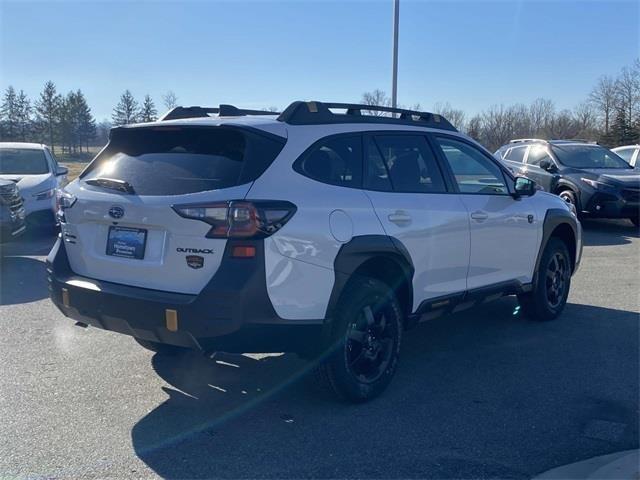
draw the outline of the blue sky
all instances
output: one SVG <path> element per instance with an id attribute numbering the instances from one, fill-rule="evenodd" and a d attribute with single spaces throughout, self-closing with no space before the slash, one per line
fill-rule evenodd
<path id="1" fill-rule="evenodd" d="M 248 107 L 285 106 L 294 99 L 358 101 L 363 92 L 379 88 L 390 92 L 392 0 L 366 1 L 136 1 L 0 1 L 0 89 L 12 85 L 35 98 L 46 80 L 52 79 L 61 91 L 82 88 L 98 119 L 108 118 L 122 91 L 129 88 L 139 100 L 149 92 L 160 108 L 162 93 L 173 89 L 182 105 L 230 103 Z M 447 102 L 472 114 L 493 104 L 533 101 L 537 97 L 552 98 L 560 108 L 570 108 L 584 100 L 600 75 L 616 73 L 640 54 L 640 1 L 457 1 L 401 0 L 398 102 L 409 105 L 419 102 L 426 110 L 438 102 Z"/>

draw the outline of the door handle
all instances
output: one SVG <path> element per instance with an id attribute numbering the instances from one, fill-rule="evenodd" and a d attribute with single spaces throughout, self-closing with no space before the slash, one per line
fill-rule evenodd
<path id="1" fill-rule="evenodd" d="M 482 211 L 478 211 L 471 213 L 471 218 L 479 222 L 482 222 L 488 219 L 488 217 L 489 217 L 487 213 Z"/>
<path id="2" fill-rule="evenodd" d="M 404 211 L 399 210 L 394 213 L 388 215 L 388 220 L 393 223 L 399 226 L 405 226 L 409 224 L 412 220 L 411 216 Z"/>

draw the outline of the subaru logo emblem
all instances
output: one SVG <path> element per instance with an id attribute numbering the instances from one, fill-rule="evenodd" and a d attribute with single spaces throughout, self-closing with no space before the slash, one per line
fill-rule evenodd
<path id="1" fill-rule="evenodd" d="M 112 206 L 109 210 L 108 212 L 109 216 L 115 219 L 119 219 L 123 217 L 124 215 L 124 210 L 122 207 L 116 206 Z"/>

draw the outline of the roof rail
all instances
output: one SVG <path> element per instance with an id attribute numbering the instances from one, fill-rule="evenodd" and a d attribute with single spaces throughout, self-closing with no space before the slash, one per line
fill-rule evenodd
<path id="1" fill-rule="evenodd" d="M 221 117 L 230 117 L 252 115 L 280 115 L 280 112 L 274 112 L 262 110 L 240 109 L 232 105 L 222 104 L 218 107 L 211 107 L 191 106 L 187 107 L 179 106 L 175 107 L 169 111 L 158 120 L 162 121 L 189 118 L 196 118 L 207 117 L 211 114 L 216 114 Z"/>
<path id="2" fill-rule="evenodd" d="M 300 101 L 295 101 L 286 108 L 278 118 L 279 121 L 293 125 L 308 125 L 342 123 L 362 123 L 401 124 L 442 129 L 447 130 L 458 131 L 448 120 L 438 114 L 381 106 L 345 103 L 327 103 L 315 101 L 304 102 Z M 389 116 L 379 116 L 362 113 L 371 111 L 399 114 L 399 117 Z M 334 113 L 330 109 L 344 109 L 346 113 Z"/>
<path id="3" fill-rule="evenodd" d="M 519 139 L 513 139 L 509 141 L 509 144 L 519 143 L 530 142 L 539 142 L 548 143 L 548 141 L 543 139 L 533 138 L 521 138 Z"/>
<path id="4" fill-rule="evenodd" d="M 597 141 L 592 140 L 580 139 L 554 139 L 556 140 L 551 140 L 551 142 L 558 143 L 580 143 L 593 144 L 597 144 Z"/>

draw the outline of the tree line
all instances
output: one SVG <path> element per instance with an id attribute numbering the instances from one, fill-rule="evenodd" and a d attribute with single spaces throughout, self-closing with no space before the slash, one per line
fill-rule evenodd
<path id="1" fill-rule="evenodd" d="M 438 103 L 433 106 L 433 111 L 445 117 L 455 126 L 493 151 L 514 138 L 570 139 L 575 138 L 596 141 L 605 146 L 610 147 L 640 142 L 640 58 L 631 65 L 625 67 L 615 76 L 606 75 L 600 78 L 586 99 L 573 109 L 558 109 L 552 100 L 539 98 L 530 104 L 496 105 L 470 117 L 463 110 L 452 107 L 449 103 Z M 64 95 L 58 93 L 55 84 L 49 80 L 38 97 L 33 103 L 23 90 L 17 91 L 11 85 L 4 92 L 0 106 L 0 140 L 47 143 L 54 149 L 56 145 L 64 152 L 75 154 L 92 145 L 103 145 L 107 142 L 109 129 L 114 126 L 153 121 L 158 118 L 158 111 L 152 98 L 147 93 L 139 103 L 129 89 L 122 93 L 109 121 L 97 122 L 81 90 L 71 91 Z M 389 106 L 392 102 L 383 90 L 363 93 L 362 104 Z M 177 96 L 169 90 L 162 98 L 164 107 L 168 110 L 177 106 Z M 420 104 L 414 104 L 411 109 L 421 110 Z M 371 114 L 385 114 L 372 110 Z"/>
<path id="2" fill-rule="evenodd" d="M 140 122 L 149 122 L 157 119 L 157 109 L 150 95 L 146 95 L 139 104 L 129 90 L 125 90 L 113 111 L 111 121 L 97 122 L 89 106 L 85 96 L 81 90 L 71 91 L 65 95 L 58 93 L 55 83 L 47 81 L 37 99 L 32 101 L 23 90 L 17 91 L 12 85 L 6 88 L 0 104 L 0 141 L 36 142 L 48 144 L 52 149 L 73 155 L 89 150 L 89 146 L 103 145 L 107 142 L 109 130 L 114 126 Z M 161 98 L 168 109 L 177 106 L 177 97 L 170 91 Z"/>
<path id="3" fill-rule="evenodd" d="M 530 104 L 494 105 L 470 118 L 463 110 L 454 108 L 448 103 L 438 103 L 433 106 L 433 112 L 444 116 L 457 128 L 478 141 L 492 151 L 516 138 L 569 139 L 577 138 L 597 142 L 610 148 L 621 145 L 640 143 L 640 59 L 636 59 L 632 65 L 624 67 L 616 77 L 606 75 L 600 78 L 586 99 L 573 109 L 558 109 L 552 100 L 541 98 L 537 99 Z M 361 103 L 368 105 L 390 105 L 391 101 L 384 91 L 376 90 L 362 94 Z M 418 103 L 411 109 L 422 110 Z"/>
<path id="4" fill-rule="evenodd" d="M 71 91 L 64 95 L 58 93 L 54 84 L 49 81 L 45 85 L 38 98 L 32 102 L 23 90 L 17 91 L 10 85 L 3 94 L 0 106 L 0 139 L 7 141 L 14 141 L 47 143 L 52 146 L 57 144 L 65 151 L 72 153 L 81 152 L 83 147 L 87 148 L 96 136 L 97 128 L 95 119 L 84 95 L 81 90 Z"/>

